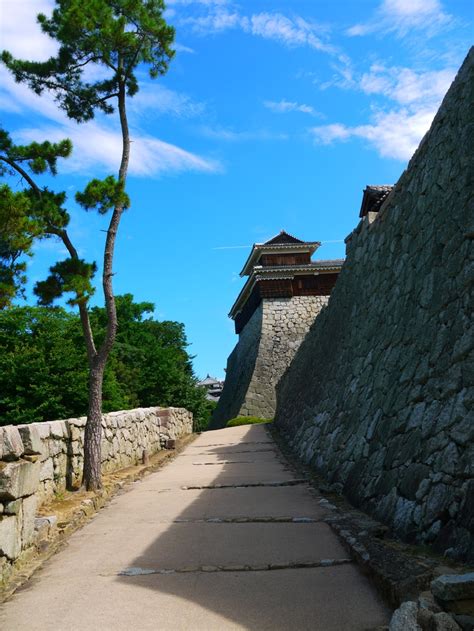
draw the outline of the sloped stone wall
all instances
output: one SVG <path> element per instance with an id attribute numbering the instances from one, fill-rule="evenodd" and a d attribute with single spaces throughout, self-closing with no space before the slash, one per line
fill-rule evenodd
<path id="1" fill-rule="evenodd" d="M 474 127 L 474 53 L 472 49 L 443 102 L 431 128 L 379 213 L 365 218 L 347 240 L 347 258 L 327 307 L 315 322 L 277 389 L 278 406 L 275 420 L 301 458 L 311 464 L 356 504 L 391 526 L 404 539 L 429 544 L 454 557 L 474 560 L 474 359 L 473 352 L 474 208 L 473 166 Z"/>
<path id="2" fill-rule="evenodd" d="M 228 420 L 237 416 L 255 416 L 265 418 L 273 418 L 276 402 L 275 386 L 290 363 L 315 318 L 328 301 L 328 296 L 298 296 L 290 298 L 264 299 L 245 326 L 239 337 L 239 341 L 228 360 L 224 388 L 217 407 L 213 415 L 213 428 L 223 427 Z"/>
<path id="3" fill-rule="evenodd" d="M 83 461 L 83 443 L 86 418 L 82 418 L 15 426 L 0 427 L 0 571 L 3 563 L 13 561 L 34 542 L 36 510 L 42 503 L 64 489 L 80 484 Z M 177 439 L 192 432 L 193 414 L 182 408 L 162 408 L 156 407 L 103 414 L 102 471 L 107 473 L 141 462 L 144 454 L 152 455 L 166 446 L 169 439 Z"/>

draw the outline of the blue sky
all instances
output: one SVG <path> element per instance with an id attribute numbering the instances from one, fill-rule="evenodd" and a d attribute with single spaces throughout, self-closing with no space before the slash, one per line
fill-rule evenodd
<path id="1" fill-rule="evenodd" d="M 142 73 L 142 89 L 129 105 L 133 142 L 129 186 L 133 206 L 123 218 L 117 245 L 114 282 L 116 293 L 133 293 L 136 299 L 155 302 L 157 318 L 184 322 L 197 374 L 223 376 L 227 357 L 237 340 L 227 314 L 244 281 L 237 276 L 253 242 L 262 242 L 283 229 L 303 239 L 323 241 L 314 258 L 337 258 L 344 255 L 343 239 L 356 225 L 364 185 L 395 183 L 421 139 L 473 40 L 473 4 L 470 0 L 300 0 L 232 2 L 228 0 L 174 0 L 167 3 L 168 20 L 176 27 L 177 54 L 166 77 L 152 82 Z M 35 97 L 23 86 L 14 83 L 2 67 L 0 71 L 0 107 L 2 123 L 19 142 L 68 137 L 74 141 L 74 156 L 62 162 L 54 186 L 69 193 L 72 237 L 83 257 L 100 263 L 106 219 L 78 209 L 73 200 L 75 191 L 83 189 L 88 179 L 117 172 L 121 147 L 115 118 L 102 116 L 80 127 L 60 114 L 49 95 Z M 38 12 L 48 13 L 53 3 L 47 0 L 2 0 L 0 7 L 0 46 L 23 58 L 44 59 L 55 52 L 54 43 L 41 33 L 34 20 Z M 44 278 L 51 263 L 66 256 L 58 242 L 46 241 L 39 244 L 28 267 L 30 282 Z M 94 301 L 102 305 L 100 289 Z"/>

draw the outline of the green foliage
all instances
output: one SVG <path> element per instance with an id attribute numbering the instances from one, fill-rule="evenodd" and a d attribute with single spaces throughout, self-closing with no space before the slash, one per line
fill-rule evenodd
<path id="1" fill-rule="evenodd" d="M 66 199 L 65 193 L 54 193 L 46 188 L 40 189 L 32 178 L 35 174 L 49 172 L 54 175 L 57 169 L 57 158 L 69 156 L 72 148 L 69 139 L 56 143 L 32 143 L 28 145 L 15 145 L 6 131 L 0 128 L 0 176 L 4 178 L 13 177 L 17 180 L 19 174 L 28 187 L 23 190 L 15 190 L 7 184 L 0 185 L 0 310 L 8 307 L 15 297 L 22 295 L 26 277 L 26 266 L 25 259 L 31 255 L 34 239 L 49 238 L 54 235 L 60 235 L 69 222 L 69 215 L 63 206 Z"/>
<path id="2" fill-rule="evenodd" d="M 43 31 L 60 44 L 58 54 L 45 62 L 34 62 L 15 59 L 9 52 L 3 51 L 1 59 L 13 74 L 16 81 L 26 82 L 36 94 L 41 94 L 45 89 L 53 92 L 60 107 L 74 120 L 83 121 L 93 119 L 95 108 L 109 114 L 114 110 L 109 101 L 123 86 L 130 97 L 137 93 L 139 85 L 134 71 L 139 64 L 147 64 L 152 78 L 165 74 L 174 52 L 171 48 L 174 37 L 174 29 L 168 25 L 162 16 L 165 7 L 163 0 L 56 0 L 56 6 L 50 19 L 41 13 L 37 18 Z M 109 72 L 109 76 L 94 82 L 83 81 L 83 71 L 89 64 L 102 66 Z"/>
<path id="3" fill-rule="evenodd" d="M 25 280 L 26 263 L 22 258 L 25 253 L 30 254 L 33 239 L 38 229 L 35 221 L 29 217 L 30 200 L 24 193 L 12 191 L 7 185 L 0 185 L 0 310 L 9 305 L 14 298 L 21 293 Z"/>
<path id="4" fill-rule="evenodd" d="M 38 421 L 59 419 L 83 415 L 87 410 L 88 397 L 87 393 L 88 379 L 87 359 L 78 317 L 59 308 L 27 307 L 14 307 L 0 312 L 0 425 L 27 423 Z M 127 406 L 127 402 L 121 391 L 113 371 L 107 370 L 104 381 L 104 410 L 120 409 Z"/>
<path id="5" fill-rule="evenodd" d="M 0 175 L 3 175 L 5 171 L 12 168 L 12 163 L 21 164 L 29 169 L 36 174 L 44 173 L 49 171 L 54 176 L 57 172 L 57 159 L 60 157 L 65 158 L 69 157 L 72 151 L 72 144 L 69 139 L 65 139 L 57 143 L 52 143 L 48 141 L 41 143 L 33 142 L 28 145 L 15 145 L 11 139 L 10 135 L 4 129 L 0 128 L 0 153 L 3 157 L 3 164 L 0 165 Z"/>
<path id="6" fill-rule="evenodd" d="M 130 199 L 123 189 L 123 183 L 117 181 L 114 176 L 109 176 L 103 180 L 93 179 L 88 183 L 84 192 L 77 192 L 75 197 L 77 202 L 86 210 L 90 210 L 96 208 L 100 214 L 105 214 L 115 206 L 120 205 L 124 208 L 129 208 L 130 204 Z"/>
<path id="7" fill-rule="evenodd" d="M 58 307 L 15 307 L 0 312 L 0 424 L 13 424 L 72 417 L 87 414 L 88 375 L 86 351 L 83 342 L 79 317 Z M 206 400 L 204 389 L 196 387 L 183 326 L 176 322 L 159 322 L 149 317 L 155 309 L 150 302 L 135 303 L 131 294 L 116 297 L 119 326 L 117 340 L 106 368 L 104 380 L 104 411 L 161 405 L 168 406 L 185 407 L 193 412 L 195 431 L 202 431 L 206 428 L 214 404 Z M 91 323 L 98 341 L 105 335 L 106 315 L 104 308 L 93 308 L 91 315 Z"/>
<path id="8" fill-rule="evenodd" d="M 206 399 L 196 408 L 194 412 L 193 432 L 201 432 L 206 431 L 209 427 L 212 417 L 212 415 L 218 404 L 214 401 L 210 401 Z M 198 391 L 202 388 L 197 388 Z"/>
<path id="9" fill-rule="evenodd" d="M 46 280 L 37 282 L 34 288 L 34 292 L 38 299 L 39 304 L 45 306 L 51 306 L 55 299 L 59 298 L 65 293 L 72 293 L 74 296 L 67 301 L 70 305 L 80 304 L 82 302 L 87 302 L 94 291 L 91 281 L 97 270 L 96 263 L 88 264 L 83 259 L 74 258 L 70 258 L 57 263 L 50 268 L 50 274 Z"/>
<path id="10" fill-rule="evenodd" d="M 135 303 L 131 294 L 116 297 L 116 307 L 119 326 L 115 343 L 109 359 L 109 365 L 116 375 L 124 394 L 129 402 L 129 407 L 171 406 L 185 407 L 194 413 L 196 429 L 208 423 L 210 411 L 205 391 L 195 386 L 196 380 L 193 374 L 191 359 L 187 351 L 187 341 L 183 324 L 170 321 L 159 322 L 148 316 L 154 311 L 154 304 L 149 302 Z M 105 331 L 106 313 L 104 308 L 94 308 L 91 313 L 91 320 L 97 340 L 101 341 L 101 335 Z"/>
<path id="11" fill-rule="evenodd" d="M 226 427 L 234 427 L 244 425 L 254 424 L 269 423 L 273 421 L 273 419 L 268 419 L 250 416 L 239 416 L 241 417 L 236 417 L 232 419 L 227 422 Z"/>

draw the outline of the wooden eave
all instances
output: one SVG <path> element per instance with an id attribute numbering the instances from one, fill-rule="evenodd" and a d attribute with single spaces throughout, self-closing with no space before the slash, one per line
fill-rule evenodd
<path id="1" fill-rule="evenodd" d="M 302 243 L 274 244 L 255 244 L 252 249 L 240 273 L 241 277 L 250 275 L 259 258 L 264 254 L 277 254 L 282 252 L 291 254 L 292 253 L 307 253 L 311 256 L 321 244 L 320 242 L 304 242 Z"/>
<path id="2" fill-rule="evenodd" d="M 281 280 L 292 279 L 296 276 L 307 275 L 315 275 L 338 272 L 341 270 L 344 260 L 340 259 L 332 261 L 323 261 L 324 265 L 322 264 L 318 265 L 318 260 L 307 265 L 295 266 L 291 265 L 285 266 L 257 266 L 253 267 L 252 272 L 241 290 L 228 315 L 234 320 L 240 312 L 257 282 L 261 280 Z"/>

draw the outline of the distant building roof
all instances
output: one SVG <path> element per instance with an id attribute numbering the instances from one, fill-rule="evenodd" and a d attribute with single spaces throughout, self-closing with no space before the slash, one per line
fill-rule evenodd
<path id="1" fill-rule="evenodd" d="M 303 241 L 282 230 L 279 234 L 275 236 L 263 243 L 258 243 L 254 244 L 250 253 L 240 273 L 240 276 L 250 275 L 255 265 L 262 254 L 276 252 L 306 252 L 312 255 L 322 243 L 314 241 L 309 242 Z"/>
<path id="2" fill-rule="evenodd" d="M 304 244 L 305 242 L 291 235 L 282 229 L 279 234 L 265 242 L 263 245 L 282 244 L 291 244 L 293 243 Z"/>
<path id="3" fill-rule="evenodd" d="M 223 389 L 224 381 L 216 378 L 212 377 L 208 374 L 204 380 L 197 382 L 196 387 L 203 387 L 207 389 L 206 398 L 207 400 L 216 402 L 218 401 Z"/>
<path id="4" fill-rule="evenodd" d="M 212 377 L 208 374 L 205 379 L 202 380 L 197 382 L 198 387 L 199 386 L 205 386 L 207 387 L 216 385 L 220 385 L 224 382 L 223 381 L 216 378 Z"/>
<path id="5" fill-rule="evenodd" d="M 363 197 L 359 216 L 362 217 L 366 216 L 370 212 L 377 212 L 393 188 L 393 185 L 367 185 L 363 192 Z"/>
<path id="6" fill-rule="evenodd" d="M 270 279 L 293 278 L 301 275 L 316 274 L 320 271 L 324 273 L 336 272 L 339 273 L 344 263 L 345 259 L 336 259 L 332 260 L 318 260 L 302 265 L 294 265 L 254 266 L 249 277 L 239 293 L 229 313 L 229 317 L 235 319 L 238 314 L 247 300 L 256 283 L 266 278 Z"/>

